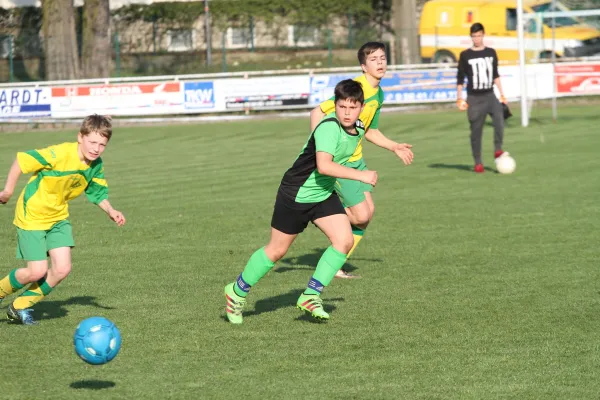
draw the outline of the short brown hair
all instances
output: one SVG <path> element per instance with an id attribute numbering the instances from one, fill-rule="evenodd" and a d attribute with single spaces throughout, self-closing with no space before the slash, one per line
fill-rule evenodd
<path id="1" fill-rule="evenodd" d="M 94 114 L 86 117 L 83 121 L 80 129 L 80 133 L 84 136 L 88 135 L 95 132 L 106 138 L 110 140 L 112 134 L 112 130 L 111 117 Z"/>
<path id="2" fill-rule="evenodd" d="M 358 58 L 360 65 L 366 64 L 366 60 L 369 55 L 378 50 L 382 50 L 386 53 L 386 48 L 384 43 L 378 42 L 368 42 L 363 44 L 358 51 Z"/>
<path id="3" fill-rule="evenodd" d="M 344 100 L 349 99 L 355 102 L 364 103 L 364 93 L 362 87 L 360 83 L 354 80 L 350 79 L 346 79 L 339 82 L 334 89 L 335 100 L 336 104 L 338 100 Z"/>

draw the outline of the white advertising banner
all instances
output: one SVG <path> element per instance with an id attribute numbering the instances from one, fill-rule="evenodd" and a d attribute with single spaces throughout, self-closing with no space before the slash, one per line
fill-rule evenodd
<path id="1" fill-rule="evenodd" d="M 527 98 L 532 100 L 539 99 L 544 99 L 551 98 L 553 94 L 552 78 L 553 70 L 552 64 L 532 64 L 526 66 Z M 513 100 L 520 98 L 521 94 L 520 81 L 520 70 L 519 66 L 500 66 L 499 71 L 506 99 Z"/>
<path id="2" fill-rule="evenodd" d="M 257 77 L 214 80 L 215 100 L 215 107 L 220 110 L 233 111 L 239 111 L 247 109 L 278 109 L 307 107 L 309 103 L 309 75 L 297 76 Z"/>
<path id="3" fill-rule="evenodd" d="M 10 118 L 28 118 L 51 117 L 51 89 L 48 87 L 39 88 L 31 87 L 11 88 L 0 89 L 0 120 Z"/>
<path id="4" fill-rule="evenodd" d="M 52 88 L 52 116 L 56 118 L 67 117 L 79 117 L 94 113 L 118 116 L 156 115 L 178 113 L 183 110 L 183 93 L 181 89 L 181 82 L 136 83 L 97 85 L 65 86 Z"/>

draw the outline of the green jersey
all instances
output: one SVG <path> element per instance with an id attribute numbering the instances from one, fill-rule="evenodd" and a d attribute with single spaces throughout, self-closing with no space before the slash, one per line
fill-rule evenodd
<path id="1" fill-rule="evenodd" d="M 298 203 L 316 203 L 324 201 L 330 196 L 334 189 L 336 178 L 320 174 L 317 170 L 316 155 L 317 151 L 332 154 L 334 163 L 343 164 L 348 161 L 355 151 L 357 146 L 365 135 L 364 124 L 358 119 L 355 125 L 357 134 L 349 134 L 343 127 L 334 112 L 325 116 L 309 137 L 304 147 L 292 166 L 284 175 L 279 189 L 280 193 Z"/>

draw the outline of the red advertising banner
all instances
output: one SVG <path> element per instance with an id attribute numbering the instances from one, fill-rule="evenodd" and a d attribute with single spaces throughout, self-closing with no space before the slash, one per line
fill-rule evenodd
<path id="1" fill-rule="evenodd" d="M 596 94 L 600 93 L 600 63 L 592 64 L 575 64 L 555 65 L 556 84 L 557 93 L 561 94 L 582 95 Z"/>

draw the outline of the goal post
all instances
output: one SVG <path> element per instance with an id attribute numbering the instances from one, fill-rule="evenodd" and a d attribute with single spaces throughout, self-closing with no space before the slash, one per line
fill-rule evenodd
<path id="1" fill-rule="evenodd" d="M 552 105 L 553 119 L 557 119 L 557 80 L 556 66 L 557 61 L 582 61 L 588 59 L 600 60 L 600 9 L 570 11 L 557 0 L 550 0 L 543 11 L 532 13 L 523 13 L 523 0 L 517 0 L 517 31 L 519 58 L 521 121 L 522 126 L 528 126 L 531 114 L 530 106 L 535 100 L 534 96 L 528 95 L 528 82 L 531 78 L 527 72 L 527 63 L 552 62 Z M 580 31 L 588 30 L 590 37 L 583 39 L 568 37 L 561 33 L 567 28 L 578 27 Z"/>

